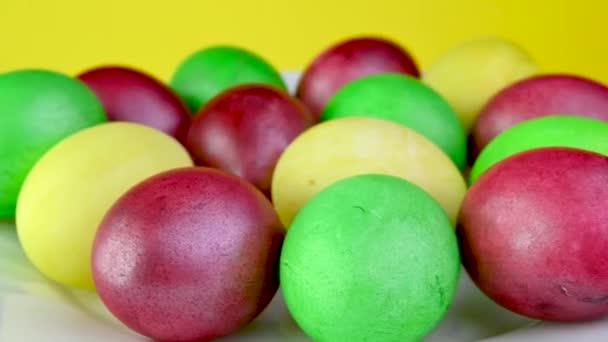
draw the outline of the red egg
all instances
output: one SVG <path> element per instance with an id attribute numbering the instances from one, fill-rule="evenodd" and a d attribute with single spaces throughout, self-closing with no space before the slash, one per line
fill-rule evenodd
<path id="1" fill-rule="evenodd" d="M 296 96 L 301 99 L 303 103 L 309 107 L 314 114 L 320 117 L 327 103 L 340 88 L 351 81 L 370 75 L 384 73 L 402 73 L 417 77 L 421 76 L 413 58 L 402 47 L 391 41 L 379 38 L 363 37 L 341 42 L 329 48 L 320 54 L 305 71 L 299 84 Z"/>
<path id="2" fill-rule="evenodd" d="M 515 312 L 535 319 L 567 321 L 592 319 L 608 315 L 608 157 L 586 151 L 562 148 L 544 148 L 517 154 L 499 163 L 479 178 L 466 195 L 461 210 L 458 231 L 463 262 L 472 278 L 482 291 L 499 304 Z"/>
<path id="3" fill-rule="evenodd" d="M 173 136 L 180 141 L 184 143 L 190 122 L 189 110 L 179 97 L 167 86 L 156 79 L 142 72 L 133 69 L 122 67 L 101 67 L 86 72 L 78 76 L 97 96 L 101 101 L 110 121 L 128 121 L 150 126 Z"/>
<path id="4" fill-rule="evenodd" d="M 278 285 L 278 263 L 284 232 L 269 200 L 254 187 L 237 177 L 210 168 L 185 168 L 162 173 L 139 184 L 126 193 L 111 209 L 100 226 L 94 243 L 92 266 L 97 291 L 108 309 L 120 320 L 136 332 L 159 341 L 208 341 L 233 333 L 253 320 L 267 305 L 276 293 Z"/>
<path id="5" fill-rule="evenodd" d="M 265 85 L 247 85 L 229 89 L 213 99 L 194 117 L 189 131 L 187 146 L 199 163 L 221 169 L 245 179 L 255 185 L 266 194 L 270 194 L 270 185 L 273 172 L 279 157 L 287 146 L 302 132 L 313 124 L 314 118 L 306 108 L 297 100 L 281 90 Z"/>
<path id="6" fill-rule="evenodd" d="M 577 115 L 608 121 L 608 88 L 601 84 L 592 80 L 570 75 L 542 75 L 520 81 L 504 89 L 491 99 L 481 112 L 477 120 L 472 134 L 473 154 L 477 154 L 482 149 L 495 137 L 502 132 L 523 121 L 543 116 L 564 114 Z"/>

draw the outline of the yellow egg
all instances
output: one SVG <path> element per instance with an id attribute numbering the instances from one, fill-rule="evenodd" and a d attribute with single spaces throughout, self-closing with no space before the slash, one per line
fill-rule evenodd
<path id="1" fill-rule="evenodd" d="M 303 133 L 291 143 L 279 159 L 272 179 L 272 200 L 283 224 L 288 227 L 301 208 L 318 192 L 337 181 L 347 177 L 363 174 L 387 174 L 403 178 L 417 185 L 433 196 L 441 205 L 454 224 L 462 200 L 466 190 L 466 184 L 460 172 L 447 155 L 425 137 L 406 127 L 392 122 L 372 118 L 353 117 L 323 122 Z M 374 196 L 363 192 L 360 196 Z"/>
<path id="2" fill-rule="evenodd" d="M 493 36 L 481 39 L 466 42 L 449 50 L 424 72 L 422 78 L 423 82 L 438 91 L 452 106 L 459 116 L 466 131 L 470 131 L 481 109 L 491 97 L 507 85 L 535 74 L 538 68 L 525 51 L 520 47 L 508 41 Z"/>
<path id="3" fill-rule="evenodd" d="M 133 123 L 113 122 L 86 129 L 68 137 L 49 150 L 35 165 L 27 177 L 18 199 L 16 218 L 18 236 L 28 258 L 42 273 L 61 284 L 81 288 L 94 288 L 90 266 L 90 259 L 93 241 L 98 226 L 106 212 L 120 196 L 133 186 L 148 177 L 169 169 L 190 166 L 192 162 L 185 148 L 172 138 L 157 130 Z"/>

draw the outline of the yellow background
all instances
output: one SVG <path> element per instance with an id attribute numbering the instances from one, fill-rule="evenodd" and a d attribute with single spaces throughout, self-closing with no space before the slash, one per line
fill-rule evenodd
<path id="1" fill-rule="evenodd" d="M 607 43 L 608 1 L 576 0 L 361 0 L 340 1 L 324 0 L 168 0 L 0 0 L 0 71 L 22 68 L 49 68 L 74 74 L 97 64 L 114 63 L 136 66 L 167 80 L 179 62 L 189 54 L 210 44 L 235 44 L 254 50 L 282 69 L 301 69 L 325 46 L 350 35 L 367 34 L 380 34 L 398 41 L 408 48 L 425 68 L 446 49 L 464 40 L 489 35 L 499 35 L 517 42 L 528 50 L 546 71 L 569 71 L 608 81 L 608 52 Z"/>

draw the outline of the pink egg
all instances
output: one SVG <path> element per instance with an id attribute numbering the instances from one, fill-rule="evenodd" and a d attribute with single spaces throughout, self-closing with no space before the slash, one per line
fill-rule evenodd
<path id="1" fill-rule="evenodd" d="M 254 187 L 240 178 L 210 168 L 185 168 L 167 172 L 148 179 L 127 192 L 111 209 L 100 226 L 95 240 L 92 261 L 95 285 L 104 303 L 115 316 L 136 332 L 157 340 L 168 341 L 207 341 L 231 334 L 249 323 L 267 306 L 278 288 L 278 262 L 284 231 L 269 200 Z"/>
<path id="2" fill-rule="evenodd" d="M 270 185 L 274 169 L 280 156 L 288 145 L 301 133 L 311 126 L 316 121 L 308 110 L 296 99 L 279 89 L 264 85 L 245 85 L 232 88 L 218 95 L 199 111 L 193 119 L 188 135 L 188 148 L 198 163 L 218 168 L 243 178 L 256 186 L 267 195 L 270 196 Z"/>
<path id="3" fill-rule="evenodd" d="M 570 115 L 576 115 L 608 121 L 608 88 L 593 80 L 571 75 L 542 75 L 519 81 L 504 89 L 491 99 L 481 112 L 476 122 L 472 135 L 473 155 L 480 151 L 499 134 L 520 122 L 544 116 L 565 114 Z"/>
<path id="4" fill-rule="evenodd" d="M 348 39 L 330 47 L 319 55 L 305 71 L 298 87 L 297 95 L 311 110 L 316 115 L 320 117 L 327 103 L 339 89 L 351 81 L 375 74 L 386 73 L 402 73 L 417 77 L 421 76 L 416 63 L 407 51 L 394 42 L 384 39 L 369 37 Z"/>
<path id="5" fill-rule="evenodd" d="M 181 142 L 185 141 L 190 121 L 189 111 L 184 103 L 170 88 L 151 76 L 131 68 L 110 66 L 93 69 L 78 76 L 97 96 L 101 101 L 110 121 L 126 121 L 138 123 L 152 127 L 171 135 Z"/>
<path id="6" fill-rule="evenodd" d="M 480 177 L 467 193 L 461 208 L 458 230 L 463 263 L 471 277 L 483 292 L 500 305 L 522 315 L 541 320 L 574 321 L 594 319 L 608 315 L 608 212 L 608 157 L 588 151 L 565 148 L 542 148 L 516 154 L 498 163 Z"/>

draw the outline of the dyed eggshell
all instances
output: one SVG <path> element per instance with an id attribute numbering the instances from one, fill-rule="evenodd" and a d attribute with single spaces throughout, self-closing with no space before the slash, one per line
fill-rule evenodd
<path id="1" fill-rule="evenodd" d="M 532 58 L 525 49 L 511 41 L 496 37 L 487 37 L 464 42 L 448 50 L 426 69 L 422 77 L 423 82 L 439 92 L 450 104 L 458 114 L 466 132 L 470 132 L 480 112 L 486 103 L 496 94 L 504 88 L 513 83 L 531 76 L 538 72 L 538 67 Z"/>
<path id="2" fill-rule="evenodd" d="M 397 176 L 405 179 L 419 186 L 429 193 L 439 202 L 454 223 L 466 188 L 465 181 L 455 164 L 432 142 L 409 128 L 389 121 L 362 117 L 354 117 L 327 121 L 312 127 L 296 138 L 279 158 L 272 180 L 272 200 L 283 224 L 288 227 L 297 213 L 315 194 L 337 181 L 352 176 L 373 173 Z"/>
<path id="3" fill-rule="evenodd" d="M 213 99 L 194 117 L 188 136 L 188 148 L 200 163 L 221 169 L 243 178 L 252 183 L 265 193 L 270 195 L 270 183 L 277 160 L 287 146 L 297 136 L 313 124 L 314 119 L 310 113 L 299 101 L 280 90 L 269 86 L 259 85 L 252 85 L 232 88 Z"/>
<path id="4" fill-rule="evenodd" d="M 284 231 L 269 201 L 255 188 L 243 180 L 220 171 L 206 168 L 182 168 L 157 175 L 134 187 L 118 201 L 107 214 L 100 227 L 95 240 L 92 263 L 97 290 L 106 305 L 115 316 L 135 331 L 156 340 L 167 341 L 210 341 L 234 332 L 254 319 L 272 299 L 278 287 L 278 264 Z"/>
<path id="5" fill-rule="evenodd" d="M 472 278 L 482 291 L 499 304 L 517 313 L 536 319 L 566 321 L 586 320 L 608 315 L 608 221 L 608 157 L 583 150 L 563 148 L 543 148 L 520 153 L 502 161 L 479 178 L 466 195 L 461 211 L 458 231 L 464 264 Z"/>
<path id="6" fill-rule="evenodd" d="M 287 235 L 281 256 L 281 288 L 290 312 L 301 328 L 315 341 L 420 341 L 440 322 L 454 298 L 461 268 L 456 236 L 448 218 L 438 203 L 422 189 L 400 178 L 384 175 L 361 175 L 342 180 L 321 191 L 298 214 Z"/>
<path id="7" fill-rule="evenodd" d="M 100 222 L 107 211 L 118 198 L 137 183 L 160 172 L 180 167 L 191 166 L 192 162 L 185 148 L 174 139 L 158 130 L 138 124 L 125 122 L 111 122 L 83 130 L 63 140 L 48 151 L 34 166 L 24 182 L 17 206 L 16 225 L 20 243 L 29 259 L 38 270 L 51 279 L 66 286 L 90 289 L 94 288 L 90 262 L 94 237 Z"/>
<path id="8" fill-rule="evenodd" d="M 250 51 L 235 46 L 213 46 L 194 53 L 184 60 L 178 67 L 174 74 L 170 83 L 190 108 L 192 113 L 196 112 L 211 99 L 226 90 L 239 85 L 252 84 L 264 84 L 273 86 L 283 90 L 287 89 L 281 76 L 276 69 L 263 58 Z"/>
<path id="9" fill-rule="evenodd" d="M 479 152 L 499 134 L 517 124 L 530 119 L 553 115 L 576 115 L 608 121 L 608 87 L 592 80 L 572 75 L 543 75 L 525 79 L 505 88 L 490 100 L 480 113 L 472 133 L 473 137 L 473 152 Z"/>
<path id="10" fill-rule="evenodd" d="M 498 162 L 520 152 L 543 147 L 565 147 L 576 148 L 608 155 L 608 122 L 601 121 L 584 117 L 563 115 L 541 117 L 522 122 L 508 129 L 499 135 L 486 146 L 475 161 L 470 173 L 470 184 L 474 183 L 478 177 Z"/>
<path id="11" fill-rule="evenodd" d="M 339 118 L 358 116 L 370 117 L 393 121 L 408 127 L 425 136 L 439 147 L 449 156 L 459 169 L 463 170 L 466 165 L 467 142 L 465 133 L 456 114 L 445 100 L 432 89 L 422 83 L 417 79 L 408 76 L 396 74 L 381 74 L 368 76 L 351 82 L 338 91 L 330 101 L 323 113 L 322 120 L 331 120 Z"/>
<path id="12" fill-rule="evenodd" d="M 151 76 L 139 71 L 125 67 L 109 66 L 90 70 L 78 76 L 97 96 L 101 101 L 110 121 L 126 121 L 138 123 L 152 127 L 171 135 L 180 141 L 184 143 L 190 121 L 190 115 L 186 106 L 173 90 Z"/>
<path id="13" fill-rule="evenodd" d="M 14 219 L 18 196 L 26 176 L 37 161 L 54 145 L 68 136 L 81 130 L 107 121 L 102 105 L 92 92 L 84 84 L 63 74 L 42 70 L 22 70 L 0 74 L 0 218 Z"/>
<path id="14" fill-rule="evenodd" d="M 340 88 L 352 81 L 370 75 L 384 73 L 400 73 L 418 77 L 420 74 L 415 61 L 406 50 L 394 42 L 385 39 L 370 37 L 361 37 L 340 42 L 330 47 L 319 55 L 315 59 L 307 68 L 303 74 L 297 90 L 297 95 L 312 111 L 316 115 L 321 115 L 327 103 Z"/>

